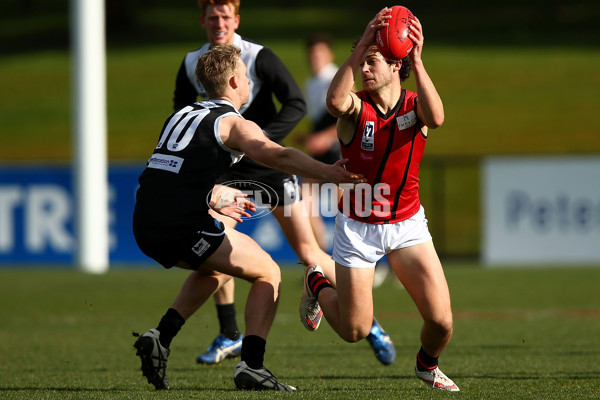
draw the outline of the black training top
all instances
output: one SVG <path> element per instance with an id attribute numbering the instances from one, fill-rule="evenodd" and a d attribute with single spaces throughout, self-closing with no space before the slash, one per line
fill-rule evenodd
<path id="1" fill-rule="evenodd" d="M 250 80 L 250 94 L 248 103 L 239 109 L 244 118 L 256 123 L 264 130 L 270 139 L 280 144 L 306 113 L 306 104 L 302 93 L 292 75 L 280 59 L 268 48 L 235 34 L 234 45 L 241 49 L 241 57 L 247 68 L 247 73 Z M 196 101 L 198 96 L 207 99 L 206 94 L 195 73 L 196 65 L 199 57 L 208 51 L 210 47 L 208 43 L 199 49 L 188 53 L 183 60 L 177 76 L 173 101 L 175 111 Z M 278 113 L 273 97 L 282 105 Z"/>

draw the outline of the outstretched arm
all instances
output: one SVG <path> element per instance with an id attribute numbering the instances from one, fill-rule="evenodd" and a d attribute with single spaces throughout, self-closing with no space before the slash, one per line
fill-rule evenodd
<path id="1" fill-rule="evenodd" d="M 331 165 L 320 162 L 296 149 L 282 146 L 270 140 L 254 122 L 231 116 L 221 120 L 219 129 L 224 143 L 229 147 L 239 149 L 252 159 L 262 164 L 293 174 L 325 182 L 340 183 L 360 183 L 364 181 L 363 176 L 346 170 L 343 165 L 349 160 L 340 160 Z"/>

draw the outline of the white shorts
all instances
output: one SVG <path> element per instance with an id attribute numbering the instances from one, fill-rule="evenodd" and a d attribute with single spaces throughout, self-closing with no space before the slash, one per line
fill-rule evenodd
<path id="1" fill-rule="evenodd" d="M 370 224 L 354 220 L 341 213 L 337 213 L 335 224 L 332 259 L 343 266 L 354 268 L 374 268 L 377 261 L 392 251 L 412 246 L 432 240 L 432 237 L 428 229 L 428 224 L 422 205 L 419 211 L 409 219 L 391 224 Z"/>

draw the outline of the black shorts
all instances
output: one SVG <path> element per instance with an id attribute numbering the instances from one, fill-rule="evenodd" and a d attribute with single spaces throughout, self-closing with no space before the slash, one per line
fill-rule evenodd
<path id="1" fill-rule="evenodd" d="M 301 200 L 301 196 L 297 178 L 295 175 L 288 174 L 282 171 L 264 166 L 246 157 L 244 157 L 241 161 L 233 165 L 227 172 L 217 179 L 217 184 L 234 187 L 254 198 L 257 206 L 264 205 L 268 205 L 272 207 L 281 206 L 295 203 Z"/>
<path id="2" fill-rule="evenodd" d="M 138 230 L 134 232 L 137 243 L 142 252 L 159 263 L 165 268 L 169 269 L 176 265 L 179 261 L 183 261 L 189 265 L 192 269 L 196 270 L 217 250 L 222 243 L 225 237 L 225 228 L 222 222 L 209 215 L 196 229 L 185 232 L 163 232 L 161 229 L 161 235 L 153 235 L 142 233 L 146 230 Z"/>

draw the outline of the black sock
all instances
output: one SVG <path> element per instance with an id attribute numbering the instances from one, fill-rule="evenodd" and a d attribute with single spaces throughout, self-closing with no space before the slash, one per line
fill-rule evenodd
<path id="1" fill-rule="evenodd" d="M 169 308 L 165 314 L 161 319 L 157 328 L 156 328 L 160 333 L 159 341 L 163 347 L 169 348 L 172 340 L 177 334 L 185 322 L 185 320 L 174 308 Z"/>
<path id="2" fill-rule="evenodd" d="M 232 340 L 238 340 L 240 335 L 237 325 L 236 319 L 236 315 L 234 303 L 230 304 L 220 305 L 216 304 L 218 318 L 220 325 L 220 331 L 223 335 Z"/>
<path id="3" fill-rule="evenodd" d="M 265 349 L 266 347 L 266 340 L 258 336 L 254 335 L 250 335 L 243 338 L 242 343 L 241 356 L 241 360 L 246 362 L 249 367 L 253 369 L 259 369 L 263 366 Z"/>
<path id="4" fill-rule="evenodd" d="M 333 287 L 330 282 L 327 278 L 325 278 L 323 274 L 319 272 L 313 272 L 309 274 L 307 281 L 311 291 L 316 299 L 318 300 L 318 295 L 322 289 L 329 287 Z"/>
<path id="5" fill-rule="evenodd" d="M 421 371 L 430 370 L 435 369 L 438 365 L 438 357 L 433 357 L 429 355 L 424 351 L 422 347 L 421 347 L 417 355 L 417 369 Z"/>

